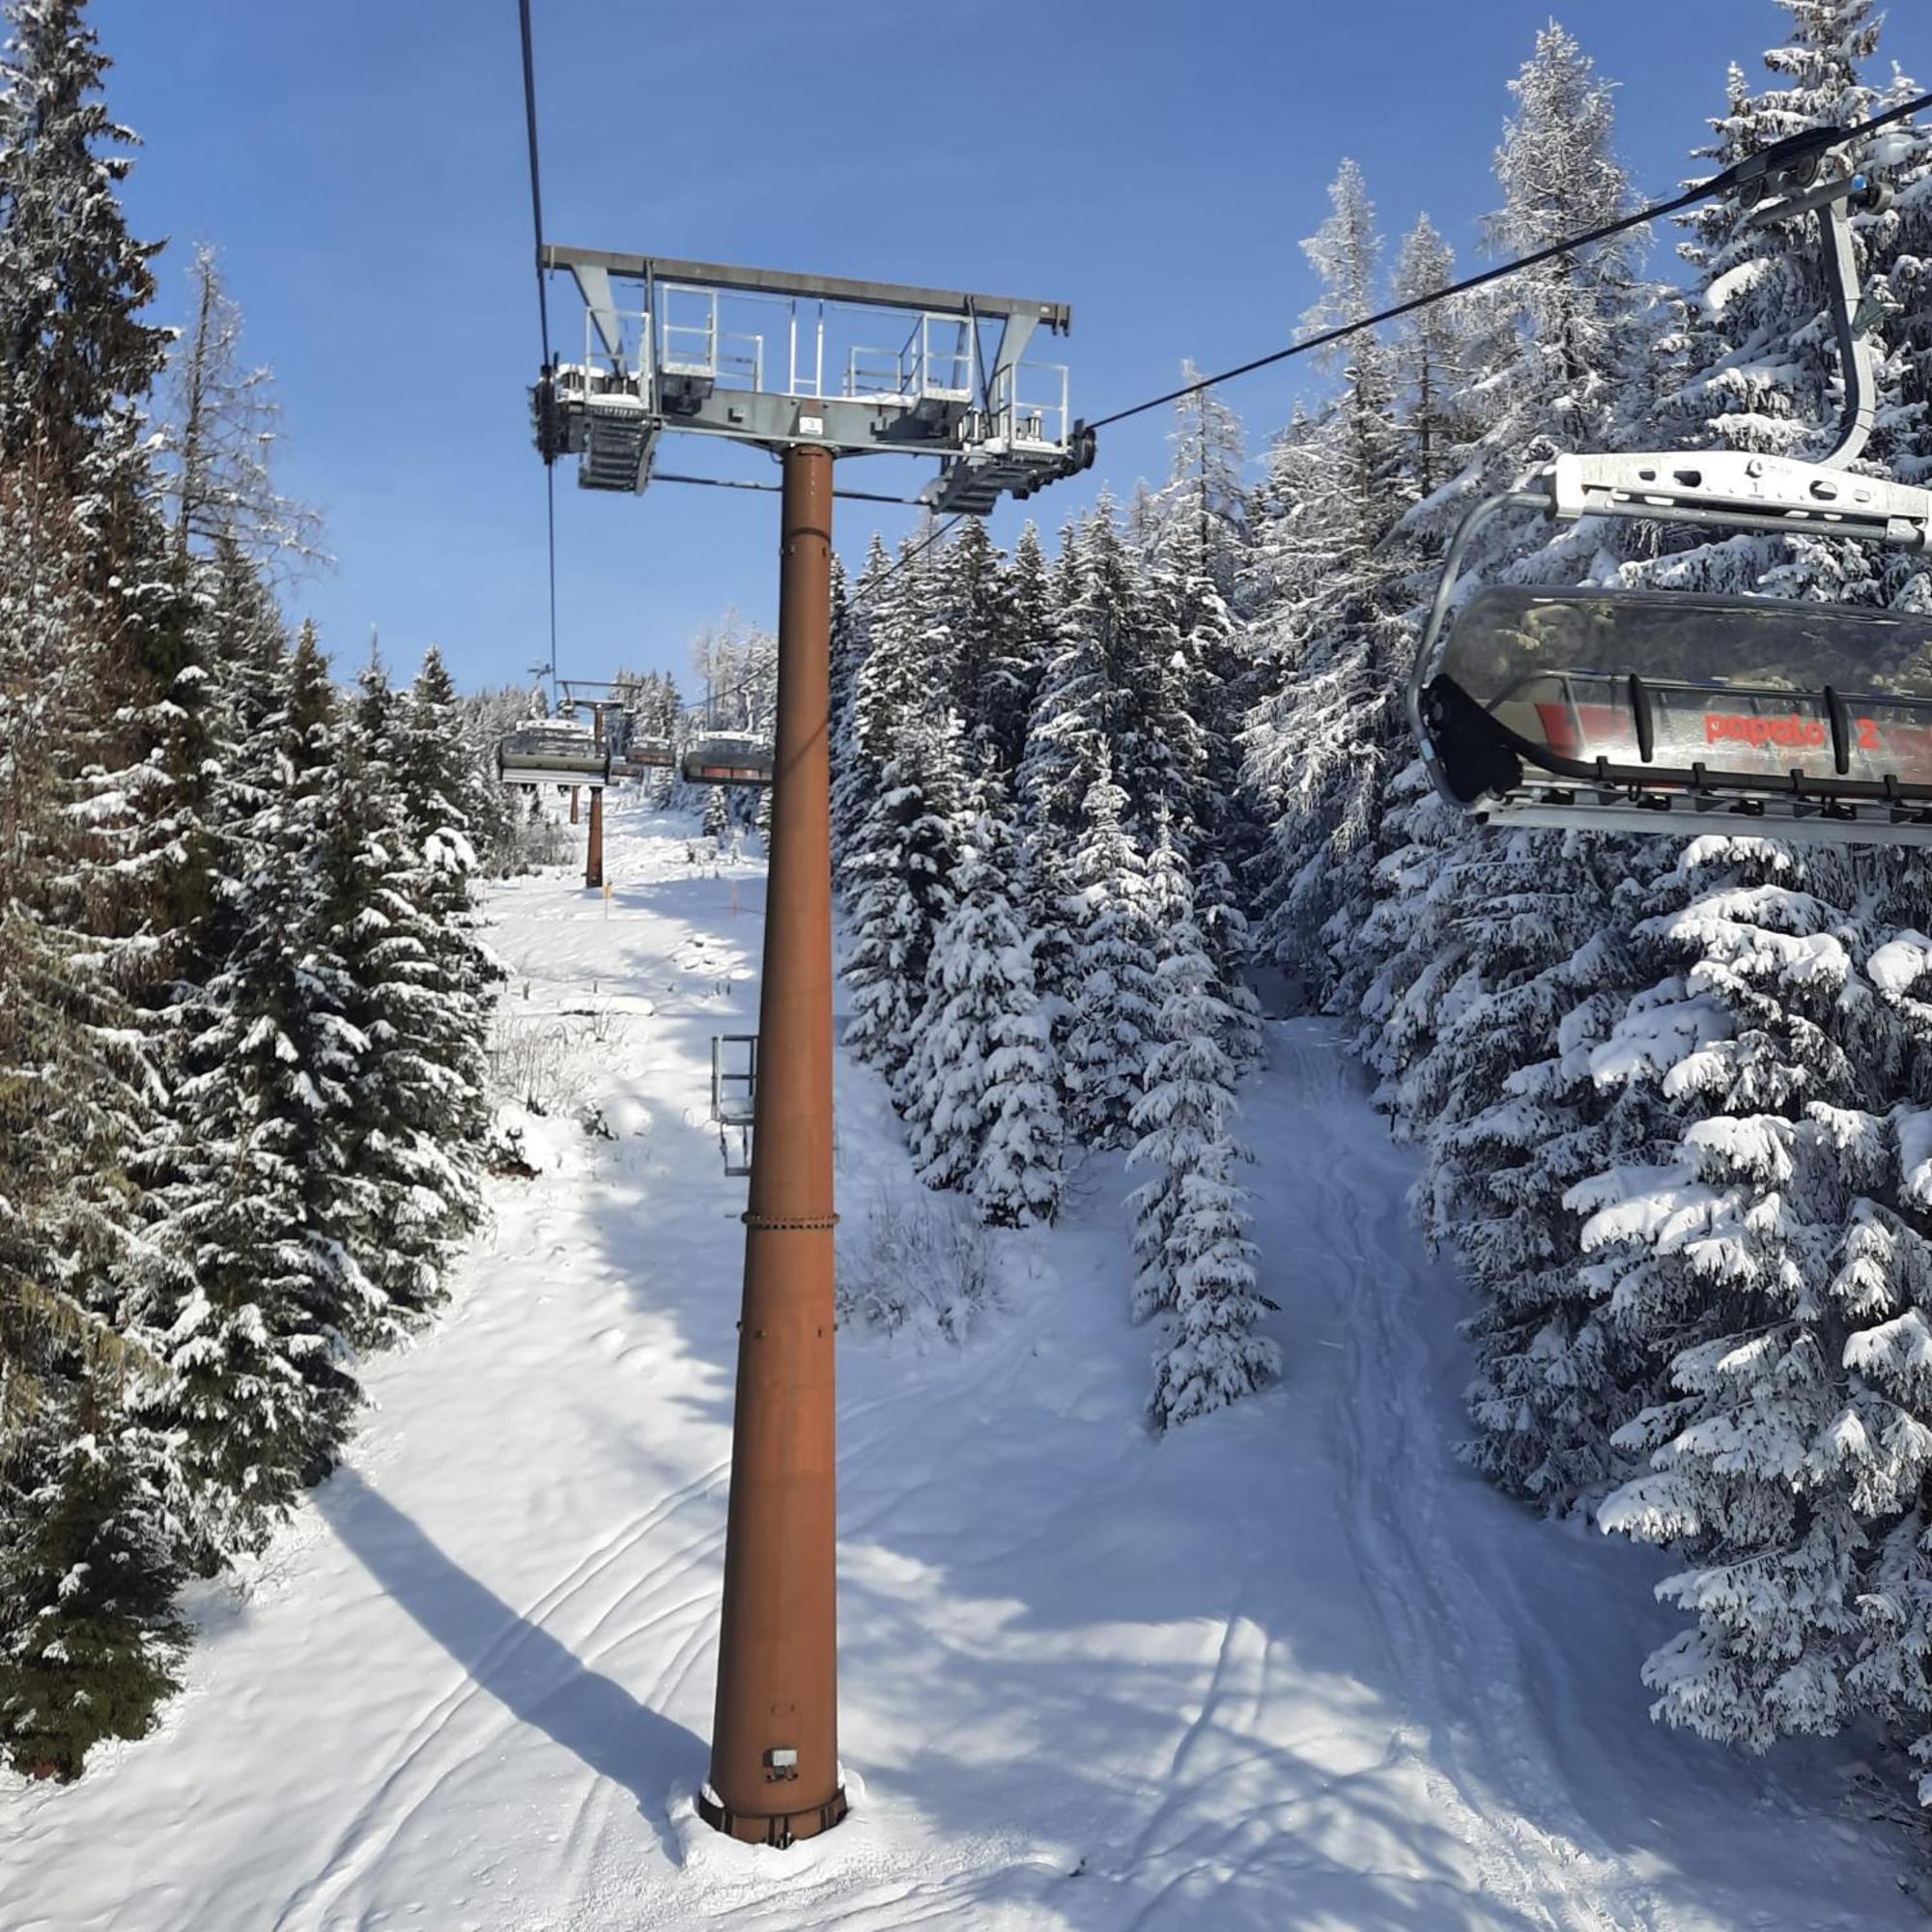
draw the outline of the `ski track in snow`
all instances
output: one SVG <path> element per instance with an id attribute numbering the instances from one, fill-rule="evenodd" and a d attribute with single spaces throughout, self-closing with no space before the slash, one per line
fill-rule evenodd
<path id="1" fill-rule="evenodd" d="M 561 1106 L 530 1127 L 539 1179 L 493 1184 L 496 1214 L 436 1332 L 370 1369 L 371 1408 L 346 1468 L 302 1508 L 246 1592 L 206 1589 L 186 1692 L 145 1745 L 106 1752 L 70 1792 L 0 1781 L 0 1925 L 7 1932 L 600 1932 L 605 1928 L 1222 1932 L 1704 1932 L 1921 1924 L 1902 1844 L 1843 1807 L 1847 1747 L 1787 1746 L 1761 1763 L 1651 1725 L 1637 1667 L 1672 1622 L 1649 1601 L 1655 1557 L 1526 1518 L 1456 1463 L 1463 1296 L 1406 1225 L 1410 1157 L 1390 1143 L 1328 1029 L 1308 1021 L 1269 1026 L 1271 1063 L 1244 1095 L 1263 1277 L 1288 1367 L 1279 1390 L 1154 1443 L 1141 1426 L 1150 1339 L 1126 1325 L 1126 1179 L 1116 1156 L 1084 1165 L 1060 1231 L 999 1238 L 1006 1305 L 965 1348 L 847 1333 L 840 1360 L 843 1732 L 855 1810 L 838 1832 L 781 1855 L 727 1843 L 697 1825 L 722 1555 L 743 1181 L 724 1179 L 706 1112 L 710 1034 L 754 1029 L 760 869 L 689 866 L 686 828 L 613 796 L 608 838 L 612 908 L 555 875 L 497 889 L 490 939 L 513 968 L 505 1025 L 568 1030 L 570 1099 L 599 1103 L 618 1139 L 587 1139 Z M 840 1064 L 841 1240 L 862 1239 L 869 1201 L 922 1198 L 877 1082 Z"/>

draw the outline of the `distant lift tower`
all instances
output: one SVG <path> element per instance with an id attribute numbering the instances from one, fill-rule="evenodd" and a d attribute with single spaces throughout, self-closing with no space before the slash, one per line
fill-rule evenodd
<path id="1" fill-rule="evenodd" d="M 546 245 L 542 266 L 573 275 L 586 310 L 582 360 L 546 367 L 531 395 L 536 442 L 547 463 L 575 454 L 582 487 L 639 493 L 650 483 L 663 438 L 673 432 L 762 447 L 782 459 L 779 679 L 769 879 L 721 1634 L 711 1771 L 697 1806 L 705 1821 L 739 1839 L 783 1846 L 833 1828 L 846 1812 L 838 1755 L 835 1475 L 833 1029 L 828 745 L 831 523 L 834 458 L 867 455 L 936 456 L 940 471 L 922 497 L 936 513 L 986 513 L 1004 493 L 1023 497 L 1093 464 L 1094 433 L 1068 417 L 1066 369 L 1026 359 L 1038 329 L 1065 333 L 1071 313 L 1062 304 Z"/>

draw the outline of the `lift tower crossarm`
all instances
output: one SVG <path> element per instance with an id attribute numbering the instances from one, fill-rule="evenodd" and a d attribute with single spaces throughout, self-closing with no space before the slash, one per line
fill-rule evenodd
<path id="1" fill-rule="evenodd" d="M 727 291 L 990 320 L 1023 317 L 1045 324 L 1054 334 L 1070 331 L 1072 317 L 1070 304 L 944 290 L 879 281 L 815 275 L 549 244 L 541 251 L 544 268 L 578 272 L 588 270 L 622 279 L 687 283 Z"/>
<path id="2" fill-rule="evenodd" d="M 582 486 L 639 493 L 648 486 L 663 435 L 685 432 L 775 451 L 812 446 L 838 456 L 895 454 L 937 458 L 940 472 L 918 499 L 942 514 L 986 514 L 1008 493 L 1018 498 L 1093 465 L 1094 435 L 1071 415 L 1065 366 L 1024 359 L 1039 332 L 1068 332 L 1070 304 L 918 286 L 546 244 L 540 255 L 542 270 L 571 274 L 587 312 L 582 359 L 552 358 L 531 395 L 537 446 L 547 462 L 577 454 Z M 870 317 L 892 340 L 858 335 Z"/>

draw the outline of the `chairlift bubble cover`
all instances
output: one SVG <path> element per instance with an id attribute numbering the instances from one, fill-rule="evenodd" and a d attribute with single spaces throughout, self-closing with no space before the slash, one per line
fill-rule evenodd
<path id="1" fill-rule="evenodd" d="M 609 748 L 598 742 L 590 726 L 564 720 L 527 721 L 503 735 L 497 745 L 497 770 L 502 781 L 512 783 L 554 782 L 600 788 L 607 784 L 610 773 Z"/>
<path id="2" fill-rule="evenodd" d="M 1621 790 L 1633 810 L 1668 808 L 1670 793 L 1707 794 L 1810 814 L 1856 815 L 1856 802 L 1932 804 L 1932 622 L 1838 605 L 1607 590 L 1535 591 L 1492 585 L 1474 595 L 1459 615 L 1423 698 L 1425 732 L 1452 794 L 1472 808 L 1488 794 L 1506 804 L 1525 784 L 1548 793 L 1545 776 L 1588 787 L 1590 805 L 1602 809 Z"/>
<path id="3" fill-rule="evenodd" d="M 774 775 L 774 749 L 770 739 L 759 734 L 739 732 L 708 732 L 686 752 L 681 774 L 687 782 L 756 785 L 770 785 Z"/>
<path id="4" fill-rule="evenodd" d="M 670 740 L 658 736 L 634 734 L 627 737 L 621 749 L 612 753 L 612 770 L 615 775 L 637 777 L 653 771 L 668 769 L 676 763 Z"/>

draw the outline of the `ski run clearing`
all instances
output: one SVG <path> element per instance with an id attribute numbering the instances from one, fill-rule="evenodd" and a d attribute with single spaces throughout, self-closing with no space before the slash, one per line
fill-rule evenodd
<path id="1" fill-rule="evenodd" d="M 957 1346 L 924 1324 L 886 1337 L 847 1323 L 840 1359 L 842 1745 L 855 1808 L 836 1833 L 783 1853 L 727 1843 L 696 1822 L 691 1797 L 705 1769 L 726 1484 L 744 1181 L 725 1178 L 707 1112 L 711 1036 L 755 1029 L 762 875 L 756 861 L 690 863 L 690 829 L 612 795 L 610 905 L 558 873 L 493 889 L 488 938 L 511 970 L 501 1035 L 527 1028 L 557 1105 L 526 1128 L 538 1178 L 493 1182 L 495 1217 L 437 1330 L 370 1369 L 371 1406 L 345 1468 L 312 1496 L 242 1590 L 207 1586 L 185 1691 L 146 1744 L 101 1751 L 78 1787 L 0 1790 L 0 1918 L 9 1932 L 302 1932 L 309 1928 L 1379 1928 L 1865 1927 L 1923 1921 L 1907 1846 L 1848 1799 L 1853 1750 L 1787 1745 L 1761 1761 L 1651 1724 L 1638 1666 L 1673 1622 L 1648 1600 L 1661 1562 L 1583 1529 L 1539 1524 L 1459 1466 L 1462 1292 L 1407 1228 L 1407 1163 L 1320 1022 L 1270 1022 L 1268 1066 L 1243 1093 L 1262 1273 L 1287 1375 L 1268 1394 L 1155 1441 L 1142 1426 L 1151 1344 L 1127 1322 L 1127 1180 L 1116 1156 L 1081 1167 L 1060 1230 L 992 1238 L 1000 1305 Z M 882 1208 L 952 1212 L 914 1181 L 879 1083 L 840 1065 L 841 1241 L 856 1254 Z M 583 1103 L 601 1107 L 609 1141 L 575 1123 Z"/>

